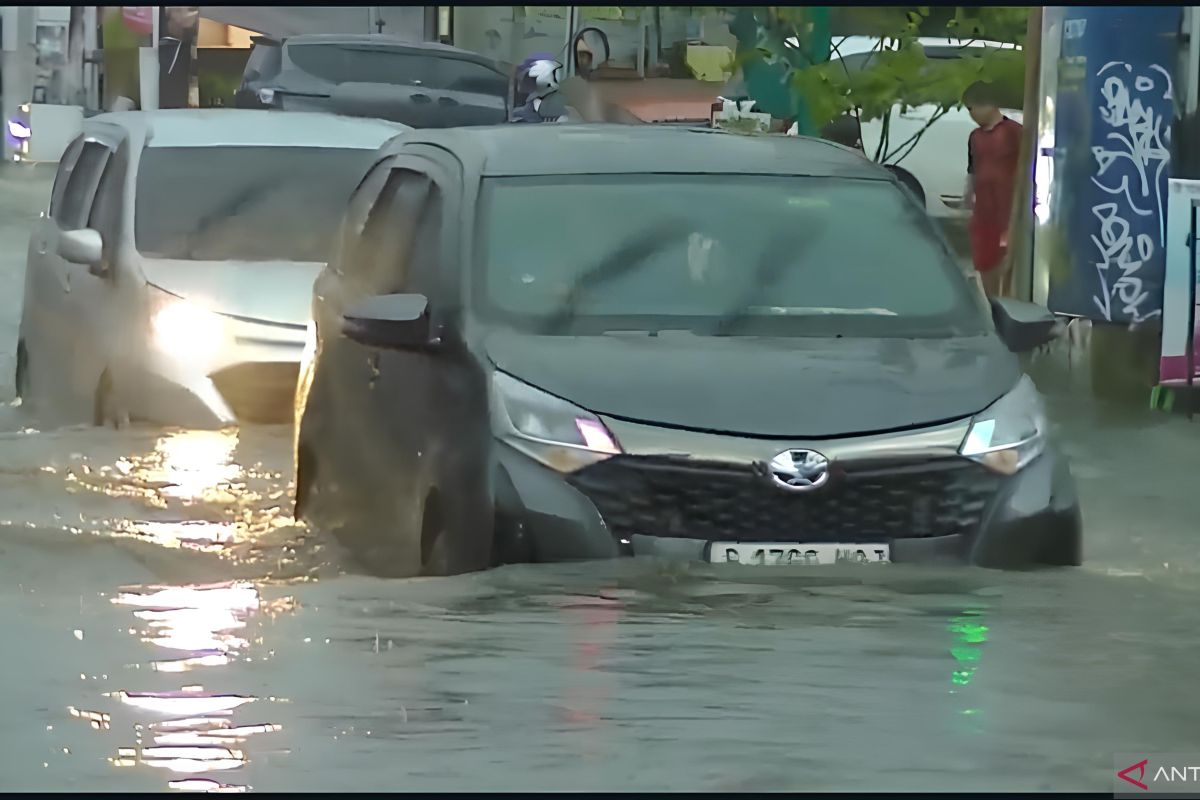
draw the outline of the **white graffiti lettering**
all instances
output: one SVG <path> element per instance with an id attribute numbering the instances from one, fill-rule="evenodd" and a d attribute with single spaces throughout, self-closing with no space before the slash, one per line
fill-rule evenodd
<path id="1" fill-rule="evenodd" d="M 1093 208 L 1093 212 L 1100 223 L 1100 236 L 1091 237 L 1102 258 L 1096 265 L 1106 290 L 1103 297 L 1095 297 L 1094 301 L 1106 320 L 1112 320 L 1112 302 L 1115 298 L 1121 305 L 1121 311 L 1137 323 L 1158 315 L 1162 311 L 1156 311 L 1142 316 L 1139 309 L 1149 295 L 1143 288 L 1143 281 L 1136 274 L 1155 251 L 1153 237 L 1141 233 L 1135 239 L 1130 237 L 1130 224 L 1119 215 L 1119 206 L 1115 203 L 1104 203 Z"/>
<path id="2" fill-rule="evenodd" d="M 1103 79 L 1100 92 L 1102 102 L 1098 109 L 1101 119 L 1111 128 L 1104 137 L 1104 144 L 1091 148 L 1098 168 L 1091 181 L 1115 200 L 1091 208 L 1100 225 L 1100 235 L 1091 237 L 1101 257 L 1096 263 L 1102 291 L 1092 299 L 1106 320 L 1112 321 L 1114 306 L 1134 324 L 1161 315 L 1161 308 L 1146 308 L 1146 302 L 1155 305 L 1138 272 L 1165 244 L 1165 201 L 1162 177 L 1170 162 L 1170 122 L 1154 110 L 1151 100 L 1174 97 L 1170 74 L 1157 64 L 1136 75 L 1130 63 L 1113 61 L 1103 65 L 1096 75 Z M 1153 218 L 1157 223 L 1158 237 L 1142 234 L 1131 238 L 1128 214 Z"/>

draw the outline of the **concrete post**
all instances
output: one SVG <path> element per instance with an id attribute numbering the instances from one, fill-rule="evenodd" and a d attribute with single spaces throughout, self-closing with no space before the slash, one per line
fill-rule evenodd
<path id="1" fill-rule="evenodd" d="M 0 53 L 3 82 L 0 92 L 0 122 L 3 126 L 3 156 L 6 163 L 11 162 L 15 153 L 7 134 L 7 122 L 17 114 L 20 106 L 31 101 L 36 69 L 36 24 L 37 6 L 7 6 L 0 8 L 3 18 L 3 49 Z"/>

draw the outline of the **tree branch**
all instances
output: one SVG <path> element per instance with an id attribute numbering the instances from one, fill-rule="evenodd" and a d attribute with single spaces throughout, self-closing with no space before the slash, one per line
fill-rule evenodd
<path id="1" fill-rule="evenodd" d="M 882 153 L 885 152 L 889 137 L 891 119 L 895 107 L 891 107 L 882 120 L 880 139 L 873 160 L 878 164 L 881 160 Z"/>
<path id="2" fill-rule="evenodd" d="M 929 128 L 949 111 L 949 107 L 942 107 L 915 133 L 899 145 L 884 158 L 885 163 L 908 145 L 908 150 L 901 157 L 896 160 L 897 164 L 914 149 L 919 140 Z"/>

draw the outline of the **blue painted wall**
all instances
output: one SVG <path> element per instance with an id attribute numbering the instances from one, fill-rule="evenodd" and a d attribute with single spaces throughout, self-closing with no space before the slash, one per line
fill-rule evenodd
<path id="1" fill-rule="evenodd" d="M 1055 119 L 1055 197 L 1053 212 L 1065 234 L 1071 269 L 1050 279 L 1049 306 L 1056 311 L 1114 323 L 1138 323 L 1161 317 L 1167 184 L 1171 171 L 1171 128 L 1175 115 L 1175 73 L 1182 8 L 1147 6 L 1132 7 L 1070 7 L 1065 9 Z"/>

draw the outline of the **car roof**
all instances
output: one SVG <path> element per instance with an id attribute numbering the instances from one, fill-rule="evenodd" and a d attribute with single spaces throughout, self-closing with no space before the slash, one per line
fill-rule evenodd
<path id="1" fill-rule="evenodd" d="M 1021 50 L 1018 44 L 988 40 L 965 38 L 917 37 L 917 42 L 924 48 L 947 48 L 966 49 L 972 52 L 986 48 L 993 49 L 1006 49 Z M 845 37 L 833 37 L 833 43 L 842 56 L 862 54 L 877 48 L 881 40 L 879 37 L 865 36 L 847 36 Z"/>
<path id="2" fill-rule="evenodd" d="M 386 34 L 299 34 L 282 38 L 284 46 L 317 44 L 340 45 L 360 45 L 383 46 L 394 49 L 425 53 L 429 55 L 466 59 L 493 66 L 495 62 L 478 53 L 438 42 L 428 41 L 413 41 Z"/>
<path id="3" fill-rule="evenodd" d="M 166 109 L 154 111 L 135 111 L 106 113 L 89 118 L 87 123 L 103 123 L 118 126 L 146 140 L 149 147 L 280 146 L 303 147 L 335 147 L 351 149 L 375 149 L 399 133 L 411 130 L 409 126 L 385 120 L 320 113 L 240 109 Z"/>
<path id="4" fill-rule="evenodd" d="M 864 157 L 860 152 L 820 139 L 781 135 L 744 135 L 706 128 L 657 125 L 588 124 L 510 124 L 495 126 L 417 130 L 393 140 L 385 149 L 386 154 L 398 153 L 406 144 L 427 143 L 455 153 L 468 169 L 485 176 L 515 176 L 640 173 L 706 174 L 770 174 L 879 179 L 888 180 L 891 174 Z"/>

